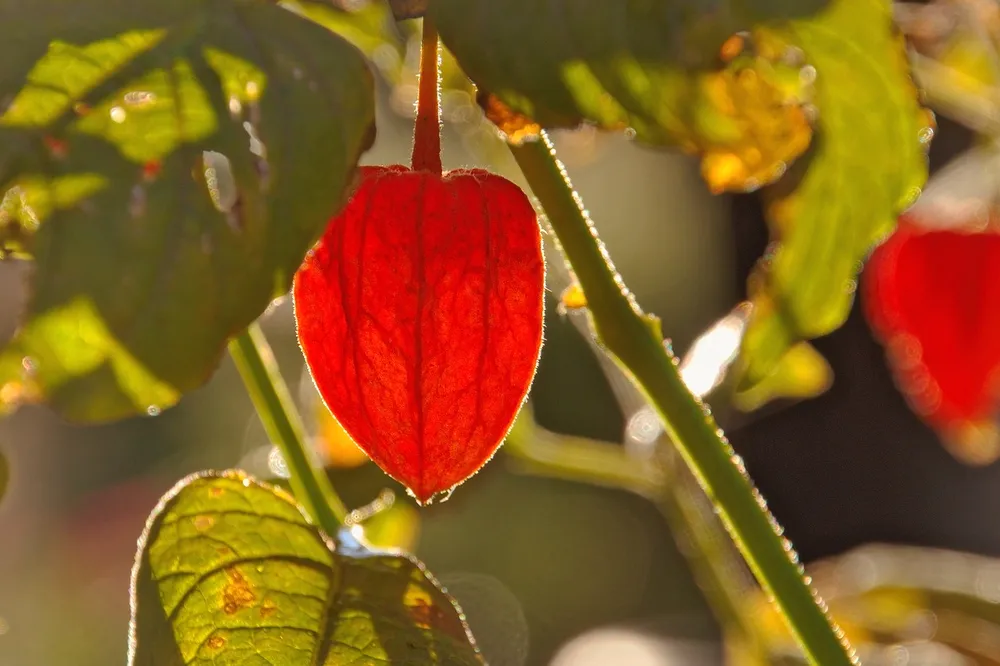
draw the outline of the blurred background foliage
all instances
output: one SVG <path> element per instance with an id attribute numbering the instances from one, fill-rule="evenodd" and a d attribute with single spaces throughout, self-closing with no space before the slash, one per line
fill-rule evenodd
<path id="1" fill-rule="evenodd" d="M 289 302 L 276 302 L 262 321 L 289 385 L 293 386 L 337 487 L 350 506 L 382 509 L 365 523 L 375 544 L 412 548 L 460 601 L 493 666 L 688 665 L 723 663 L 722 634 L 656 504 L 634 493 L 525 474 L 525 464 L 503 451 L 448 501 L 419 511 L 383 473 L 359 456 L 317 404 L 296 343 Z M 993 663 L 1000 585 L 1000 533 L 991 517 L 1000 503 L 1000 467 L 969 468 L 950 457 L 899 396 L 856 303 L 846 326 L 815 344 L 835 372 L 835 384 L 817 399 L 775 403 L 749 415 L 729 409 L 722 398 L 712 406 L 805 562 L 836 556 L 864 543 L 889 542 L 978 553 L 981 559 L 944 552 L 868 549 L 811 571 L 853 637 L 886 641 L 885 663 L 935 664 Z M 128 612 L 128 574 L 142 524 L 158 498 L 179 478 L 199 469 L 242 466 L 259 475 L 281 474 L 232 364 L 225 360 L 212 382 L 158 416 L 87 428 L 68 426 L 43 408 L 27 407 L 0 423 L 0 452 L 10 468 L 9 488 L 0 509 L 0 664 L 99 666 L 122 661 Z M 767 244 L 767 230 L 757 195 L 712 196 L 693 158 L 639 147 L 623 137 L 584 129 L 555 132 L 556 145 L 627 283 L 647 310 L 660 316 L 677 352 L 685 352 L 698 335 L 744 299 L 746 279 Z M 620 445 L 630 413 L 624 413 L 589 344 L 557 306 L 559 290 L 553 288 L 547 309 L 546 342 L 531 397 L 534 420 L 547 431 Z M 376 5 L 362 7 L 348 24 L 335 11 L 304 3 L 287 3 L 348 36 L 370 56 L 378 71 L 378 138 L 365 163 L 404 163 L 409 159 L 418 42 Z M 445 59 L 445 168 L 483 163 L 517 181 L 517 169 L 474 103 L 474 93 L 451 60 Z M 25 296 L 26 263 L 0 262 L 0 341 L 12 336 Z M 931 154 L 932 170 L 967 148 L 973 135 L 962 125 L 942 117 Z M 766 639 L 780 645 L 787 639 L 761 599 L 745 600 Z M 966 88 L 975 89 L 984 78 L 981 54 L 953 47 L 948 56 L 970 72 Z"/>

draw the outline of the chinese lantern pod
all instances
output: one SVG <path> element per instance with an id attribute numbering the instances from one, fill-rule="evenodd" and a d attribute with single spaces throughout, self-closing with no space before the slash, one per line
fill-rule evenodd
<path id="1" fill-rule="evenodd" d="M 896 381 L 916 413 L 938 432 L 946 446 L 956 457 L 971 464 L 986 464 L 1000 457 L 1000 434 L 995 423 L 1000 405 L 1000 289 L 1000 234 L 992 231 L 972 233 L 959 229 L 929 230 L 917 225 L 917 220 L 904 216 L 897 232 L 873 253 L 864 276 L 865 311 L 869 322 L 885 346 L 887 359 Z"/>
<path id="2" fill-rule="evenodd" d="M 334 219 L 295 277 L 293 292 L 300 344 L 320 394 L 343 428 L 384 471 L 407 486 L 420 503 L 453 488 L 478 470 L 492 456 L 510 426 L 532 381 L 542 341 L 544 270 L 537 216 L 527 198 L 515 184 L 482 170 L 456 170 L 443 175 L 391 166 L 363 168 L 360 186 L 343 212 Z"/>

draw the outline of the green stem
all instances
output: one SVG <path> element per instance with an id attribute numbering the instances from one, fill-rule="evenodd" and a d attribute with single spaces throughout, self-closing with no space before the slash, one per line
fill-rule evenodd
<path id="1" fill-rule="evenodd" d="M 741 648 L 754 658 L 753 663 L 768 663 L 764 642 L 747 601 L 748 595 L 754 591 L 753 581 L 742 560 L 712 509 L 712 505 L 699 496 L 701 489 L 680 460 L 668 439 L 664 437 L 658 451 L 665 478 L 662 489 L 657 498 L 656 504 L 671 530 L 680 551 L 688 561 L 694 578 L 724 630 L 739 637 Z"/>
<path id="2" fill-rule="evenodd" d="M 857 663 L 854 652 L 825 611 L 825 606 L 806 582 L 791 546 L 776 531 L 777 525 L 706 406 L 686 388 L 679 373 L 676 359 L 664 344 L 657 321 L 643 314 L 620 280 L 547 137 L 510 147 L 532 190 L 541 203 L 563 251 L 585 295 L 595 334 L 617 363 L 632 378 L 659 415 L 688 466 L 713 503 L 727 529 L 766 593 L 774 599 L 810 663 L 824 666 L 851 666 Z"/>
<path id="3" fill-rule="evenodd" d="M 525 405 L 505 441 L 504 450 L 526 473 L 626 490 L 652 500 L 658 499 L 664 484 L 659 469 L 630 458 L 619 446 L 582 437 L 554 433 L 536 424 L 530 404 Z"/>
<path id="4" fill-rule="evenodd" d="M 268 436 L 278 447 L 290 471 L 290 482 L 294 495 L 317 525 L 333 536 L 344 524 L 348 511 L 322 469 L 313 462 L 301 419 L 275 361 L 272 351 L 258 325 L 254 323 L 230 342 L 229 350 Z"/>

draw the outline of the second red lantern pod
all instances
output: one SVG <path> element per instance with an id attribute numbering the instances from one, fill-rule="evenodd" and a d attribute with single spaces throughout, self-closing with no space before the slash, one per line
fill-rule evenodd
<path id="1" fill-rule="evenodd" d="M 943 442 L 956 457 L 972 464 L 990 463 L 1000 455 L 1000 432 L 996 426 L 1000 407 L 1000 234 L 994 231 L 971 232 L 963 229 L 929 229 L 930 221 L 913 213 L 902 216 L 898 230 L 872 254 L 863 277 L 866 318 L 885 346 L 889 364 L 896 381 L 916 413 L 938 432 Z"/>
<path id="2" fill-rule="evenodd" d="M 512 182 L 480 169 L 441 172 L 440 158 L 436 34 L 425 24 L 418 112 L 411 169 L 400 165 L 362 168 L 360 185 L 343 211 L 335 217 L 296 275 L 293 291 L 299 340 L 319 392 L 344 429 L 382 469 L 405 485 L 421 503 L 451 489 L 473 474 L 493 455 L 517 414 L 533 378 L 542 340 L 544 289 L 544 266 L 537 215 L 524 193 Z"/>

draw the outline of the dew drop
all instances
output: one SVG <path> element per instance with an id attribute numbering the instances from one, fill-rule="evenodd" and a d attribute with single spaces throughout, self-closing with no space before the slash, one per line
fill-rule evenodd
<path id="1" fill-rule="evenodd" d="M 272 447 L 268 455 L 267 463 L 269 471 L 279 478 L 287 479 L 291 476 L 289 468 L 286 461 L 277 447 Z"/>
<path id="2" fill-rule="evenodd" d="M 229 159 L 221 153 L 213 151 L 204 151 L 203 156 L 204 174 L 207 188 L 214 205 L 219 212 L 230 213 L 236 205 L 238 197 L 238 191 Z"/>
<path id="3" fill-rule="evenodd" d="M 123 107 L 119 106 L 115 106 L 110 109 L 110 117 L 112 121 L 118 124 L 124 123 L 127 117 L 127 112 Z"/>
<path id="4" fill-rule="evenodd" d="M 234 118 L 238 117 L 242 112 L 242 104 L 238 97 L 233 96 L 229 98 L 228 102 L 228 106 L 230 113 Z"/>
<path id="5" fill-rule="evenodd" d="M 651 408 L 645 406 L 632 415 L 628 421 L 626 427 L 627 444 L 637 445 L 645 452 L 652 453 L 652 447 L 663 433 L 663 429 L 660 419 Z"/>
<path id="6" fill-rule="evenodd" d="M 149 405 L 146 410 L 147 415 L 154 417 L 158 416 L 161 412 L 161 408 L 156 405 Z"/>
<path id="7" fill-rule="evenodd" d="M 21 361 L 23 375 L 29 377 L 37 373 L 38 365 L 36 360 L 29 356 L 24 356 Z"/>
<path id="8" fill-rule="evenodd" d="M 252 101 L 259 99 L 260 95 L 260 89 L 258 84 L 254 81 L 248 81 L 245 87 L 245 91 L 248 98 Z"/>

